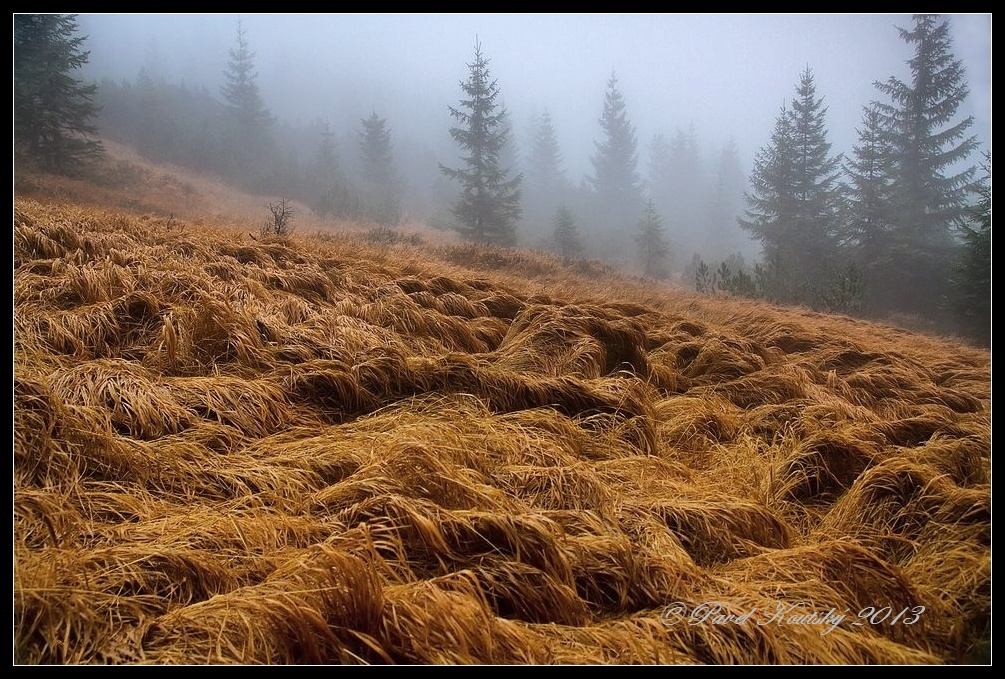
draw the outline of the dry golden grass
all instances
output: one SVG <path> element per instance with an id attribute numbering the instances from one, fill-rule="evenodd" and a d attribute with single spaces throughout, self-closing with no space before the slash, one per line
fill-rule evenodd
<path id="1" fill-rule="evenodd" d="M 27 663 L 384 662 L 401 663 L 919 663 L 985 658 L 990 622 L 990 362 L 986 351 L 850 319 L 741 301 L 699 298 L 588 270 L 581 273 L 543 255 L 460 246 L 376 248 L 351 235 L 259 242 L 239 231 L 21 199 L 15 202 L 15 470 L 15 659 Z M 718 601 L 736 613 L 788 604 L 856 612 L 864 606 L 927 607 L 918 624 L 842 625 L 829 634 L 806 624 L 693 625 L 663 613 L 667 604 Z"/>

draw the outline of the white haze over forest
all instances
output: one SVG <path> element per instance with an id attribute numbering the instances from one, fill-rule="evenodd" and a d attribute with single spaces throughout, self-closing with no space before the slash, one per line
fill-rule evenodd
<path id="1" fill-rule="evenodd" d="M 639 175 L 645 180 L 650 141 L 661 131 L 669 141 L 678 130 L 693 130 L 700 148 L 700 174 L 711 177 L 723 145 L 735 141 L 744 177 L 750 170 L 754 153 L 768 141 L 779 106 L 792 99 L 801 71 L 809 66 L 828 109 L 827 126 L 833 153 L 851 153 L 864 105 L 881 97 L 872 82 L 894 76 L 907 79 L 911 48 L 899 38 L 896 26 L 911 27 L 911 15 L 277 15 L 240 15 L 254 56 L 263 101 L 279 122 L 300 127 L 321 120 L 329 122 L 343 152 L 354 145 L 360 119 L 374 112 L 387 119 L 415 215 L 425 217 L 437 211 L 449 191 L 436 163 L 455 163 L 458 151 L 449 135 L 448 104 L 456 106 L 478 36 L 511 115 L 517 164 L 531 145 L 534 117 L 547 109 L 552 117 L 569 182 L 576 187 L 590 172 L 607 80 L 615 71 L 638 137 Z M 142 67 L 152 78 L 204 88 L 218 99 L 239 16 L 235 15 L 82 15 L 78 20 L 91 56 L 83 74 L 92 80 L 133 81 Z M 984 150 L 991 147 L 991 15 L 950 15 L 954 52 L 964 63 L 971 92 L 956 117 L 975 116 L 973 132 Z M 700 247 L 699 225 L 669 225 L 670 235 L 683 227 L 683 250 Z M 731 246 L 754 258 L 758 247 L 739 232 Z M 691 254 L 680 251 L 678 265 Z M 980 161 L 975 153 L 967 165 Z"/>

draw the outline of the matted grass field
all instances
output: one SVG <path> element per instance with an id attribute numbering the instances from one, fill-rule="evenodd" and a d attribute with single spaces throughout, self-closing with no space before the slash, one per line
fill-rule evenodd
<path id="1" fill-rule="evenodd" d="M 987 659 L 990 622 L 990 359 L 987 351 L 870 323 L 745 301 L 699 297 L 534 254 L 467 246 L 371 245 L 351 234 L 262 242 L 241 231 L 113 211 L 17 199 L 14 220 L 14 660 L 27 663 L 559 663 L 927 663 Z M 831 627 L 771 617 L 779 608 L 850 615 Z M 708 601 L 748 621 L 697 621 L 686 612 Z M 863 622 L 856 615 L 868 606 L 891 613 Z"/>

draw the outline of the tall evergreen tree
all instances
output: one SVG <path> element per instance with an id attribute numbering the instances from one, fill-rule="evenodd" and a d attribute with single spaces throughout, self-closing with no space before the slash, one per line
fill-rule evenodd
<path id="1" fill-rule="evenodd" d="M 546 111 L 537 119 L 527 170 L 527 178 L 529 182 L 543 191 L 552 191 L 559 190 L 565 184 L 566 180 L 563 168 L 563 159 L 550 113 Z"/>
<path id="2" fill-rule="evenodd" d="M 761 244 L 765 271 L 764 292 L 769 298 L 786 299 L 794 298 L 794 291 L 790 289 L 793 254 L 791 245 L 791 232 L 797 216 L 795 177 L 796 166 L 792 117 L 789 110 L 783 105 L 776 118 L 770 141 L 756 153 L 750 178 L 750 190 L 744 194 L 747 205 L 744 216 L 737 221 Z"/>
<path id="3" fill-rule="evenodd" d="M 556 134 L 550 114 L 546 111 L 536 118 L 532 127 L 530 151 L 527 158 L 524 194 L 525 194 L 525 217 L 528 221 L 543 225 L 552 217 L 563 201 L 567 190 L 567 182 L 562 165 L 563 161 Z"/>
<path id="4" fill-rule="evenodd" d="M 657 197 L 657 207 L 662 210 L 674 227 L 675 245 L 685 252 L 697 250 L 705 240 L 702 231 L 702 198 L 706 194 L 703 165 L 696 132 L 692 123 L 686 132 L 679 127 L 670 143 L 667 170 L 667 186 L 662 196 L 663 202 Z"/>
<path id="5" fill-rule="evenodd" d="M 826 138 L 825 115 L 827 110 L 816 96 L 813 76 L 808 67 L 802 74 L 791 109 L 783 108 L 778 117 L 770 143 L 757 154 L 751 178 L 751 191 L 747 196 L 749 208 L 741 224 L 761 241 L 766 264 L 771 280 L 767 294 L 781 301 L 811 303 L 821 294 L 832 273 L 825 265 L 833 260 L 841 210 L 842 190 L 838 182 L 841 156 L 830 156 L 830 145 Z"/>
<path id="6" fill-rule="evenodd" d="M 463 148 L 465 168 L 454 169 L 439 165 L 443 174 L 460 182 L 462 189 L 460 198 L 453 208 L 453 213 L 458 222 L 456 229 L 467 239 L 513 246 L 516 240 L 515 226 L 521 215 L 520 196 L 521 174 L 509 177 L 509 169 L 501 165 L 500 156 L 509 138 L 505 126 L 505 109 L 497 102 L 500 92 L 497 81 L 491 78 L 488 67 L 489 61 L 482 52 L 481 44 L 476 42 L 474 63 L 468 64 L 469 78 L 460 84 L 466 98 L 461 99 L 459 108 L 449 107 L 450 114 L 460 124 L 450 129 L 451 137 Z"/>
<path id="7" fill-rule="evenodd" d="M 171 148 L 176 146 L 175 132 L 170 107 L 166 99 L 167 84 L 161 79 L 155 80 L 145 66 L 140 68 L 136 78 L 135 89 L 138 96 L 137 127 L 137 141 L 135 146 L 142 155 L 153 158 L 163 157 L 169 153 Z"/>
<path id="8" fill-rule="evenodd" d="M 967 194 L 976 168 L 970 167 L 953 174 L 950 170 L 966 159 L 976 147 L 976 137 L 966 135 L 974 121 L 972 115 L 953 123 L 959 107 L 968 94 L 964 68 L 961 61 L 952 55 L 949 21 L 934 15 L 915 15 L 913 29 L 898 29 L 903 40 L 914 47 L 914 55 L 908 62 L 911 74 L 909 83 L 894 77 L 875 85 L 891 102 L 878 104 L 878 111 L 891 148 L 894 166 L 893 197 L 896 212 L 889 256 L 899 264 L 891 269 L 885 284 L 895 295 L 892 303 L 903 310 L 930 316 L 934 299 L 944 298 L 948 291 L 949 268 L 954 244 L 951 228 L 965 215 Z"/>
<path id="9" fill-rule="evenodd" d="M 263 103 L 259 92 L 254 64 L 254 54 L 249 48 L 243 25 L 238 21 L 235 47 L 231 49 L 228 63 L 224 73 L 225 81 L 221 89 L 226 111 L 227 125 L 222 136 L 222 157 L 219 162 L 224 172 L 240 182 L 250 190 L 258 192 L 273 191 L 276 187 L 276 172 L 281 154 L 277 151 L 271 128 L 273 119 Z"/>
<path id="10" fill-rule="evenodd" d="M 825 121 L 827 111 L 822 98 L 817 98 L 813 74 L 808 67 L 802 72 L 791 110 L 792 122 L 797 218 L 793 235 L 800 263 L 800 273 L 812 281 L 815 277 L 812 272 L 821 272 L 821 262 L 829 261 L 833 252 L 838 230 L 843 192 L 838 180 L 841 174 L 841 155 L 831 156 Z"/>
<path id="11" fill-rule="evenodd" d="M 887 271 L 898 263 L 890 259 L 890 239 L 894 216 L 892 192 L 893 154 L 877 108 L 873 105 L 864 107 L 862 126 L 858 130 L 858 143 L 854 146 L 852 158 L 847 159 L 844 169 L 849 181 L 847 195 L 848 201 L 841 238 L 841 245 L 852 253 L 863 275 L 870 311 L 883 306 L 884 287 L 882 281 Z"/>
<path id="12" fill-rule="evenodd" d="M 229 60 L 224 74 L 225 82 L 221 89 L 221 93 L 232 116 L 242 125 L 252 127 L 266 125 L 272 121 L 272 117 L 264 105 L 259 92 L 254 64 L 254 53 L 250 50 L 242 24 L 239 19 L 237 27 L 236 46 L 229 51 Z"/>
<path id="13" fill-rule="evenodd" d="M 95 84 L 83 84 L 72 73 L 87 63 L 89 52 L 81 49 L 86 37 L 77 35 L 76 15 L 46 14 L 15 14 L 13 43 L 14 59 L 14 148 L 16 161 L 35 164 L 48 170 L 67 172 L 79 170 L 86 161 L 101 153 L 101 144 L 92 137 L 96 131 L 90 121 L 97 111 L 93 101 L 97 88 Z"/>
<path id="14" fill-rule="evenodd" d="M 658 210 L 665 214 L 673 228 L 674 245 L 681 251 L 696 251 L 707 239 L 707 234 L 702 216 L 706 191 L 700 151 L 693 124 L 686 132 L 678 128 L 672 139 L 668 140 L 663 133 L 657 133 L 650 144 L 648 182 L 651 195 Z"/>
<path id="15" fill-rule="evenodd" d="M 398 194 L 399 181 L 394 166 L 390 131 L 385 120 L 373 112 L 369 117 L 362 120 L 362 129 L 360 135 L 361 175 L 364 186 L 364 198 L 369 216 L 380 224 L 396 224 L 400 219 L 400 200 Z"/>
<path id="16" fill-rule="evenodd" d="M 575 223 L 572 212 L 563 204 L 558 210 L 555 216 L 553 238 L 560 255 L 566 258 L 576 257 L 582 253 L 583 247 Z"/>
<path id="17" fill-rule="evenodd" d="M 370 116 L 361 120 L 362 128 L 360 134 L 361 173 L 364 180 L 370 183 L 380 186 L 390 186 L 395 178 L 390 131 L 387 125 L 387 121 L 373 112 Z"/>
<path id="18" fill-rule="evenodd" d="M 714 178 L 707 194 L 703 220 L 706 235 L 700 251 L 713 260 L 723 259 L 743 250 L 743 242 L 746 240 L 738 230 L 737 218 L 742 212 L 743 193 L 745 180 L 740 164 L 739 151 L 734 141 L 730 140 L 722 149 L 716 164 Z"/>
<path id="19" fill-rule="evenodd" d="M 645 276 L 655 278 L 665 278 L 668 273 L 667 267 L 670 250 L 661 216 L 657 212 L 654 201 L 650 198 L 645 205 L 635 238 L 642 264 Z"/>
<path id="20" fill-rule="evenodd" d="M 361 209 L 359 198 L 349 186 L 341 168 L 335 136 L 326 121 L 320 134 L 321 138 L 311 165 L 310 182 L 311 206 L 314 213 L 322 217 L 331 216 L 345 218 L 355 218 L 361 216 Z"/>
<path id="21" fill-rule="evenodd" d="M 875 253 L 882 248 L 891 226 L 893 154 L 876 105 L 863 107 L 862 125 L 858 130 L 858 143 L 853 148 L 853 156 L 845 161 L 845 172 L 850 181 L 848 190 L 849 216 L 843 236 L 843 244 L 864 249 Z"/>
<path id="22" fill-rule="evenodd" d="M 986 151 L 984 167 L 985 175 L 974 187 L 979 199 L 976 205 L 970 209 L 969 219 L 962 226 L 964 244 L 956 268 L 955 282 L 956 290 L 954 307 L 963 332 L 967 335 L 990 344 L 991 333 L 991 153 Z"/>
<path id="23" fill-rule="evenodd" d="M 592 157 L 593 175 L 587 179 L 598 200 L 598 209 L 602 217 L 616 223 L 606 224 L 607 228 L 620 226 L 635 218 L 639 211 L 641 197 L 637 167 L 637 141 L 635 129 L 627 117 L 625 101 L 619 89 L 616 75 L 612 73 L 607 85 L 602 115 L 600 121 L 603 136 L 601 141 L 595 142 L 596 152 Z"/>
<path id="24" fill-rule="evenodd" d="M 341 173 L 335 136 L 330 128 L 330 124 L 326 121 L 320 134 L 320 141 L 316 150 L 312 170 L 316 181 L 323 186 L 331 186 L 341 179 Z"/>

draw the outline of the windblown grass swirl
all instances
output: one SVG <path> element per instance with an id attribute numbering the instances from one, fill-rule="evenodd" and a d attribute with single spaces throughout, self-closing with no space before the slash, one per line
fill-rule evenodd
<path id="1" fill-rule="evenodd" d="M 370 245 L 353 236 L 305 237 L 292 242 L 259 242 L 235 232 L 101 210 L 17 200 L 14 229 L 14 428 L 15 659 L 31 663 L 365 662 L 370 663 L 893 663 L 948 662 L 985 657 L 990 624 L 990 370 L 987 352 L 851 319 L 654 289 L 602 272 L 587 276 L 547 256 L 467 246 Z M 718 601 L 735 611 L 803 603 L 820 610 L 926 606 L 916 624 L 843 625 L 828 635 L 808 625 L 692 625 L 662 615 L 668 603 Z"/>

